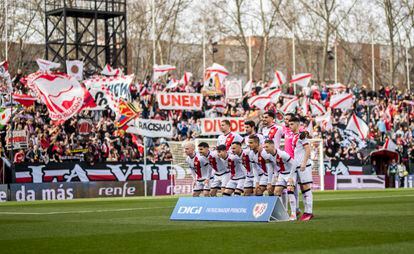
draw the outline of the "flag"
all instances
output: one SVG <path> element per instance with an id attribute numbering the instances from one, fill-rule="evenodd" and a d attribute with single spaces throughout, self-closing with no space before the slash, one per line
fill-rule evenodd
<path id="1" fill-rule="evenodd" d="M 333 129 L 333 127 L 331 117 L 331 112 L 329 109 L 324 115 L 320 116 L 318 116 L 315 118 L 315 122 L 320 125 L 323 130 L 329 131 Z"/>
<path id="2" fill-rule="evenodd" d="M 190 80 L 193 75 L 192 73 L 188 72 L 184 72 L 184 74 L 182 78 L 179 82 L 179 84 L 187 85 L 188 84 Z"/>
<path id="3" fill-rule="evenodd" d="M 298 107 L 299 103 L 299 98 L 295 96 L 296 97 L 294 97 L 288 101 L 282 106 L 281 110 L 284 114 L 291 113 L 295 111 L 296 107 Z"/>
<path id="4" fill-rule="evenodd" d="M 314 115 L 323 115 L 327 112 L 326 111 L 323 105 L 322 105 L 316 100 L 312 99 L 311 101 L 310 99 L 310 108 L 313 116 Z"/>
<path id="5" fill-rule="evenodd" d="M 138 116 L 138 111 L 134 105 L 132 103 L 124 101 L 125 100 L 121 99 L 120 98 L 118 107 L 119 113 L 119 117 L 115 123 L 116 127 L 121 128 L 127 127 L 127 123 Z"/>
<path id="6" fill-rule="evenodd" d="M 252 90 L 253 84 L 252 80 L 249 80 L 245 85 L 243 89 L 243 92 L 248 93 Z"/>
<path id="7" fill-rule="evenodd" d="M 302 104 L 302 110 L 304 115 L 307 115 L 308 114 L 309 104 L 309 100 L 308 98 L 304 98 Z"/>
<path id="8" fill-rule="evenodd" d="M 36 100 L 37 99 L 29 95 L 23 94 L 13 94 L 13 100 L 16 101 L 25 107 L 29 107 L 33 106 Z"/>
<path id="9" fill-rule="evenodd" d="M 216 90 L 218 87 L 216 86 L 221 86 L 224 80 L 229 74 L 228 70 L 223 66 L 216 63 L 213 63 L 213 65 L 205 70 L 204 86 L 215 86 Z"/>
<path id="10" fill-rule="evenodd" d="M 214 108 L 217 112 L 222 113 L 225 111 L 227 104 L 225 102 L 218 100 L 209 100 L 208 103 L 208 105 L 212 107 L 213 110 Z"/>
<path id="11" fill-rule="evenodd" d="M 353 94 L 337 94 L 331 96 L 329 107 L 330 107 L 333 109 L 338 109 L 347 110 L 351 108 L 353 104 Z"/>
<path id="12" fill-rule="evenodd" d="M 156 81 L 162 76 L 166 75 L 169 71 L 177 70 L 176 69 L 176 67 L 171 65 L 154 65 L 153 70 L 153 80 Z"/>
<path id="13" fill-rule="evenodd" d="M 344 85 L 340 83 L 334 83 L 336 84 L 327 85 L 327 88 L 334 89 L 334 90 L 337 89 L 344 89 L 348 88 Z"/>
<path id="14" fill-rule="evenodd" d="M 397 147 L 397 145 L 389 138 L 387 138 L 383 146 L 383 150 L 384 149 L 392 151 L 396 151 Z"/>
<path id="15" fill-rule="evenodd" d="M 82 109 L 85 100 L 86 88 L 81 85 L 75 78 L 63 73 L 36 72 L 28 76 L 28 86 L 36 95 L 39 100 L 45 103 L 52 121 L 64 121 L 70 118 L 76 114 Z"/>
<path id="16" fill-rule="evenodd" d="M 76 60 L 72 60 L 74 61 L 66 61 L 67 74 L 68 74 L 74 77 L 78 80 L 83 80 L 83 68 L 84 64 L 82 61 Z"/>
<path id="17" fill-rule="evenodd" d="M 276 103 L 281 93 L 281 89 L 273 89 L 253 97 L 248 100 L 249 105 L 255 106 L 258 108 L 263 110 L 269 103 Z"/>
<path id="18" fill-rule="evenodd" d="M 0 128 L 2 128 L 7 125 L 11 117 L 12 112 L 12 108 L 8 107 L 6 108 L 0 108 Z"/>
<path id="19" fill-rule="evenodd" d="M 118 68 L 116 69 L 112 68 L 109 64 L 106 64 L 101 73 L 102 75 L 109 76 L 118 76 L 123 75 L 123 74 L 122 70 Z"/>
<path id="20" fill-rule="evenodd" d="M 313 121 L 310 121 L 308 126 L 307 126 L 306 130 L 312 138 L 314 136 L 313 127 Z"/>
<path id="21" fill-rule="evenodd" d="M 286 83 L 286 79 L 282 72 L 276 70 L 274 74 L 274 78 L 272 83 L 270 87 L 274 87 L 276 88 L 280 87 L 284 84 Z"/>
<path id="22" fill-rule="evenodd" d="M 177 81 L 177 80 L 173 78 L 174 79 L 171 79 L 168 83 L 166 87 L 166 89 L 171 89 L 177 87 L 179 83 L 179 81 Z"/>
<path id="23" fill-rule="evenodd" d="M 353 114 L 350 119 L 346 128 L 348 130 L 355 132 L 361 139 L 365 139 L 366 138 L 369 131 L 369 127 L 368 126 L 365 122 L 354 114 Z"/>
<path id="24" fill-rule="evenodd" d="M 296 84 L 303 87 L 306 87 L 310 81 L 312 77 L 312 74 L 308 73 L 301 73 L 299 74 L 293 75 L 291 80 L 290 83 L 292 84 Z"/>
<path id="25" fill-rule="evenodd" d="M 52 62 L 47 60 L 41 59 L 37 59 L 36 61 L 39 67 L 39 70 L 43 72 L 50 71 L 51 69 L 55 69 L 60 68 L 61 64 L 60 63 Z"/>

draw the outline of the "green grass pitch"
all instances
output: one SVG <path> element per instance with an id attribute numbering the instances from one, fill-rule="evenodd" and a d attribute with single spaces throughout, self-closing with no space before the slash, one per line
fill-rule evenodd
<path id="1" fill-rule="evenodd" d="M 24 203 L 8 202 L 0 204 L 0 253 L 165 253 L 218 253 L 337 253 L 414 253 L 414 189 L 403 190 L 357 191 L 316 192 L 314 206 L 315 219 L 309 222 L 250 223 L 232 222 L 182 222 L 170 221 L 169 217 L 178 198 L 167 197 L 163 198 L 91 199 L 67 201 L 31 202 Z"/>

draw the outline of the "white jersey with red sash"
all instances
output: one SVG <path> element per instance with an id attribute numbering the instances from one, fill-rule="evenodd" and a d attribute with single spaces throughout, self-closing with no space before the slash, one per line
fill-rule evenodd
<path id="1" fill-rule="evenodd" d="M 268 127 L 263 127 L 262 132 L 262 134 L 266 141 L 267 140 L 273 140 L 274 143 L 276 148 L 280 148 L 281 138 L 283 134 L 283 128 L 280 126 L 273 124 L 272 126 Z"/>
<path id="2" fill-rule="evenodd" d="M 207 157 L 208 160 L 210 165 L 214 171 L 215 174 L 218 175 L 222 175 L 229 172 L 224 162 L 218 155 L 217 151 L 211 151 Z"/>
<path id="3" fill-rule="evenodd" d="M 232 180 L 236 180 L 241 179 L 246 177 L 246 170 L 243 165 L 242 156 L 243 155 L 239 156 L 234 154 L 230 154 L 230 152 L 225 160 L 224 158 L 224 161 L 227 165 L 227 167 L 230 171 Z"/>
<path id="4" fill-rule="evenodd" d="M 212 171 L 211 173 L 211 168 L 208 161 L 205 157 L 200 155 L 201 154 L 196 153 L 193 157 L 187 155 L 186 162 L 189 166 L 192 175 L 195 180 L 200 181 L 208 179 L 212 178 L 211 177 Z"/>
<path id="5" fill-rule="evenodd" d="M 292 144 L 294 149 L 294 159 L 296 162 L 299 167 L 304 160 L 306 152 L 305 147 L 305 146 L 310 145 L 310 144 L 307 138 L 301 139 L 299 138 L 300 134 L 298 133 L 299 134 L 295 134 L 292 140 Z M 307 165 L 310 164 L 310 159 L 308 159 L 308 160 L 306 163 Z"/>
<path id="6" fill-rule="evenodd" d="M 267 159 L 263 158 L 267 156 L 267 153 L 263 150 L 260 152 L 255 152 L 251 150 L 249 154 L 249 158 L 252 163 L 253 166 L 254 164 L 254 169 L 255 169 L 257 174 L 255 175 L 259 175 L 259 176 L 263 174 L 267 175 L 268 173 L 266 165 L 266 160 Z"/>
<path id="7" fill-rule="evenodd" d="M 221 145 L 225 145 L 227 152 L 230 148 L 232 143 L 234 142 L 238 142 L 243 143 L 243 136 L 242 138 L 239 134 L 232 132 L 230 132 L 225 135 L 223 134 L 219 136 L 217 142 L 217 146 Z"/>

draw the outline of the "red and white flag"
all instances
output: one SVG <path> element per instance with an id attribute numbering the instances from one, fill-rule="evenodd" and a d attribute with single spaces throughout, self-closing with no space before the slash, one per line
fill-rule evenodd
<path id="1" fill-rule="evenodd" d="M 248 100 L 248 102 L 249 104 L 257 107 L 258 108 L 263 110 L 269 103 L 276 103 L 281 93 L 281 89 L 274 89 L 266 92 L 253 97 Z"/>
<path id="2" fill-rule="evenodd" d="M 213 63 L 213 65 L 205 70 L 205 77 L 204 84 L 205 86 L 209 86 L 209 84 L 211 84 L 210 80 L 215 78 L 216 77 L 217 77 L 220 84 L 223 84 L 224 79 L 229 75 L 229 73 L 227 69 L 223 66 L 219 64 L 215 63 Z M 213 84 L 215 83 L 213 82 L 212 82 Z"/>
<path id="3" fill-rule="evenodd" d="M 171 65 L 155 65 L 153 68 L 153 80 L 156 81 L 161 77 L 165 75 L 170 71 L 176 70 L 176 67 Z"/>
<path id="4" fill-rule="evenodd" d="M 312 138 L 314 136 L 313 121 L 310 121 L 308 126 L 307 126 L 306 130 Z"/>
<path id="5" fill-rule="evenodd" d="M 347 110 L 351 108 L 353 104 L 353 94 L 337 94 L 331 96 L 329 107 L 330 107 L 333 109 L 338 109 Z"/>
<path id="6" fill-rule="evenodd" d="M 123 75 L 123 73 L 121 69 L 119 68 L 115 69 L 113 68 L 108 64 L 106 64 L 101 73 L 102 75 L 109 76 L 118 76 Z"/>
<path id="7" fill-rule="evenodd" d="M 83 80 L 83 69 L 84 63 L 81 61 L 77 60 L 73 60 L 71 61 L 66 61 L 67 74 L 68 74 L 74 77 L 78 80 Z"/>
<path id="8" fill-rule="evenodd" d="M 190 81 L 190 80 L 193 75 L 192 73 L 188 72 L 184 72 L 184 74 L 182 78 L 179 82 L 180 84 L 187 85 Z"/>
<path id="9" fill-rule="evenodd" d="M 36 61 L 39 67 L 39 70 L 44 72 L 46 71 L 50 71 L 51 69 L 55 69 L 60 68 L 61 64 L 42 59 L 37 59 Z"/>
<path id="10" fill-rule="evenodd" d="M 333 127 L 331 117 L 331 112 L 329 109 L 325 114 L 321 116 L 317 116 L 315 119 L 315 122 L 320 125 L 323 130 L 329 131 L 333 129 Z"/>
<path id="11" fill-rule="evenodd" d="M 361 119 L 354 114 L 353 114 L 350 119 L 346 128 L 348 130 L 350 130 L 356 133 L 361 139 L 365 139 L 366 138 L 369 131 L 369 128 L 367 124 Z"/>
<path id="12" fill-rule="evenodd" d="M 309 110 L 309 100 L 308 98 L 304 98 L 302 102 L 302 111 L 304 115 L 307 115 Z"/>
<path id="13" fill-rule="evenodd" d="M 392 151 L 396 151 L 397 147 L 397 145 L 389 138 L 387 138 L 383 146 L 383 150 L 384 149 Z"/>
<path id="14" fill-rule="evenodd" d="M 340 83 L 334 83 L 336 84 L 327 85 L 327 88 L 334 89 L 334 90 L 341 89 L 345 90 L 347 87 L 344 85 Z"/>
<path id="15" fill-rule="evenodd" d="M 306 87 L 309 83 L 312 77 L 312 74 L 308 73 L 301 73 L 299 74 L 293 75 L 291 80 L 290 81 L 291 84 L 296 84 L 303 87 Z"/>
<path id="16" fill-rule="evenodd" d="M 283 73 L 277 70 L 276 70 L 274 74 L 274 78 L 272 83 L 270 87 L 274 87 L 276 88 L 280 87 L 284 84 L 286 83 L 286 78 Z"/>
<path id="17" fill-rule="evenodd" d="M 319 116 L 319 115 L 323 115 L 327 112 L 326 111 L 323 105 L 322 105 L 316 100 L 312 99 L 311 101 L 310 99 L 310 108 L 313 116 L 314 115 Z"/>
<path id="18" fill-rule="evenodd" d="M 295 96 L 296 97 L 294 97 L 288 101 L 282 106 L 280 110 L 285 114 L 294 112 L 297 106 L 298 108 L 299 104 L 299 98 Z"/>
<path id="19" fill-rule="evenodd" d="M 60 73 L 36 72 L 28 76 L 28 85 L 31 90 L 34 91 L 39 100 L 46 104 L 48 109 L 50 118 L 54 121 L 64 121 L 70 118 L 79 112 L 83 108 L 88 105 L 83 104 L 86 99 L 90 98 L 90 95 L 86 88 L 81 85 L 75 78 L 64 73 Z"/>
<path id="20" fill-rule="evenodd" d="M 225 102 L 218 100 L 209 100 L 208 102 L 209 106 L 210 106 L 217 111 L 217 112 L 222 113 L 225 111 L 227 104 Z"/>
<path id="21" fill-rule="evenodd" d="M 36 100 L 37 99 L 29 95 L 23 94 L 13 94 L 13 100 L 16 101 L 25 107 L 28 107 L 33 106 Z"/>

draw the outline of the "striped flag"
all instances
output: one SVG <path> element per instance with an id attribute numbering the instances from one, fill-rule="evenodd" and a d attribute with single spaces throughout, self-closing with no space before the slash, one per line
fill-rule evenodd
<path id="1" fill-rule="evenodd" d="M 316 100 L 312 99 L 311 101 L 310 99 L 310 108 L 313 116 L 314 115 L 319 116 L 319 115 L 323 115 L 327 112 L 326 111 L 323 105 L 322 105 Z"/>
<path id="2" fill-rule="evenodd" d="M 383 146 L 383 150 L 384 149 L 392 151 L 396 151 L 397 147 L 397 145 L 389 138 L 387 138 Z"/>
<path id="3" fill-rule="evenodd" d="M 298 107 L 299 103 L 299 98 L 295 96 L 296 97 L 294 97 L 288 101 L 282 106 L 281 110 L 284 114 L 291 113 L 295 111 L 296 107 Z"/>
<path id="4" fill-rule="evenodd" d="M 353 114 L 350 119 L 346 128 L 348 130 L 350 130 L 356 133 L 361 139 L 365 139 L 366 138 L 369 131 L 369 128 L 367 124 L 361 119 L 354 114 Z"/>
<path id="5" fill-rule="evenodd" d="M 334 83 L 336 84 L 327 85 L 327 88 L 334 89 L 334 90 L 339 89 L 344 89 L 348 88 L 344 85 L 340 83 Z"/>
<path id="6" fill-rule="evenodd" d="M 320 125 L 322 129 L 328 131 L 333 129 L 333 127 L 331 117 L 331 112 L 329 109 L 325 114 L 321 116 L 317 116 L 315 119 L 315 122 Z"/>
<path id="7" fill-rule="evenodd" d="M 156 81 L 162 76 L 166 75 L 169 71 L 177 70 L 176 69 L 176 67 L 171 65 L 154 65 L 153 70 L 153 80 Z"/>
<path id="8" fill-rule="evenodd" d="M 277 70 L 276 70 L 274 74 L 275 77 L 274 78 L 272 83 L 270 87 L 274 87 L 276 88 L 280 87 L 284 84 L 286 83 L 286 79 L 283 73 Z"/>
<path id="9" fill-rule="evenodd" d="M 13 100 L 18 102 L 25 107 L 29 107 L 33 106 L 36 100 L 36 98 L 29 95 L 23 94 L 13 94 Z"/>
<path id="10" fill-rule="evenodd" d="M 338 109 L 347 110 L 351 108 L 353 104 L 353 94 L 338 94 L 331 96 L 329 107 L 330 107 L 333 109 Z"/>
<path id="11" fill-rule="evenodd" d="M 221 83 L 222 85 L 224 80 L 229 74 L 229 73 L 227 69 L 223 66 L 216 63 L 213 63 L 213 65 L 205 70 L 204 85 L 205 86 L 211 86 L 211 84 L 215 85 L 217 90 L 217 83 L 218 81 L 221 87 Z"/>
<path id="12" fill-rule="evenodd" d="M 269 103 L 276 103 L 281 93 L 281 89 L 273 89 L 266 92 L 253 97 L 248 100 L 248 103 L 251 105 L 263 110 Z"/>
<path id="13" fill-rule="evenodd" d="M 252 90 L 253 85 L 253 81 L 251 80 L 249 80 L 245 85 L 243 89 L 243 92 L 248 93 Z"/>
<path id="14" fill-rule="evenodd" d="M 312 74 L 308 73 L 302 73 L 294 75 L 293 75 L 291 80 L 290 83 L 292 84 L 296 84 L 303 87 L 306 87 L 309 83 L 312 77 Z"/>
<path id="15" fill-rule="evenodd" d="M 182 78 L 179 82 L 181 84 L 186 85 L 188 84 L 190 80 L 193 75 L 192 73 L 188 72 L 184 72 L 184 74 Z"/>

